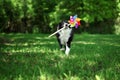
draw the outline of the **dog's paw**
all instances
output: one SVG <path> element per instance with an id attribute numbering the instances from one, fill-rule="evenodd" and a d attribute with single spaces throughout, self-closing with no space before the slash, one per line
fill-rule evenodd
<path id="1" fill-rule="evenodd" d="M 70 49 L 68 47 L 65 52 L 66 55 L 69 55 Z"/>

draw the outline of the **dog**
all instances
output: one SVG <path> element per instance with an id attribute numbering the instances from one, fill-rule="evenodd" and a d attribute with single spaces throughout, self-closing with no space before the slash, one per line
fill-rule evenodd
<path id="1" fill-rule="evenodd" d="M 71 43 L 73 39 L 74 34 L 73 30 L 73 26 L 72 28 L 70 24 L 68 23 L 70 22 L 65 21 L 63 21 L 59 23 L 57 27 L 57 31 L 58 30 L 64 27 L 64 29 L 63 29 L 59 32 L 56 34 L 57 40 L 59 44 L 60 48 L 60 50 L 65 50 L 65 54 L 68 55 L 70 51 Z"/>

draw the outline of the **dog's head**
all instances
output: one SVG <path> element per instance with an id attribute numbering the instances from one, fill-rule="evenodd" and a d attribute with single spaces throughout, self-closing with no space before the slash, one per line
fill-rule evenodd
<path id="1" fill-rule="evenodd" d="M 71 24 L 70 26 L 69 22 L 65 21 L 62 21 L 59 25 L 59 29 L 64 27 L 66 29 L 71 28 Z"/>
<path id="2" fill-rule="evenodd" d="M 65 21 L 63 21 L 63 25 L 61 26 L 65 27 L 65 29 L 71 28 L 71 24 L 70 26 L 69 22 Z"/>

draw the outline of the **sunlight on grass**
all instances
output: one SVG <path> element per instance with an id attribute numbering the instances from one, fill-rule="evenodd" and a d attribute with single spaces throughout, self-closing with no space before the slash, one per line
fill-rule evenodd
<path id="1" fill-rule="evenodd" d="M 119 72 L 120 66 L 120 53 L 119 55 L 120 49 L 120 37 L 115 35 L 87 35 L 89 34 L 81 35 L 75 35 L 75 37 L 72 43 L 71 50 L 69 56 L 66 56 L 64 52 L 59 50 L 59 47 L 55 37 L 47 38 L 48 35 L 38 34 L 11 34 L 9 35 L 5 34 L 1 34 L 2 36 L 5 35 L 4 40 L 6 41 L 1 43 L 0 44 L 0 51 L 1 49 L 0 56 L 0 79 L 3 80 L 9 80 L 7 79 L 16 80 L 47 80 L 45 79 L 52 80 L 119 80 L 120 76 L 119 77 L 120 70 Z M 10 41 L 5 40 L 5 39 L 8 39 Z"/>
<path id="2" fill-rule="evenodd" d="M 116 46 L 120 47 L 120 44 L 116 43 L 112 43 L 107 41 L 103 41 L 103 43 L 107 45 Z"/>
<path id="3" fill-rule="evenodd" d="M 46 39 L 47 40 L 51 39 L 50 38 L 46 36 L 44 37 L 36 37 L 34 38 L 40 40 L 44 39 L 45 40 Z"/>
<path id="4" fill-rule="evenodd" d="M 89 41 L 85 42 L 87 41 L 77 41 L 72 43 L 81 44 L 97 44 L 93 42 L 87 42 Z"/>
<path id="5" fill-rule="evenodd" d="M 89 61 L 91 60 L 85 62 L 89 65 L 87 66 L 92 66 L 96 64 L 96 62 L 94 61 Z"/>
<path id="6" fill-rule="evenodd" d="M 100 76 L 96 75 L 95 76 L 96 80 L 106 80 Z"/>
<path id="7" fill-rule="evenodd" d="M 38 66 L 39 72 L 39 76 L 37 76 L 37 80 L 45 80 L 50 79 L 50 80 L 54 77 L 48 73 L 47 74 L 44 70 L 43 72 Z"/>

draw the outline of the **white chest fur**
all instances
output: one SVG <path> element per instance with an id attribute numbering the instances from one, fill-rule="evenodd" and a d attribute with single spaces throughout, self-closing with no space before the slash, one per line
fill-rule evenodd
<path id="1" fill-rule="evenodd" d="M 69 29 L 64 29 L 60 32 L 58 33 L 60 34 L 59 38 L 61 42 L 61 44 L 65 45 L 67 43 L 71 33 L 72 29 L 68 28 Z"/>

